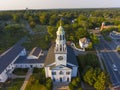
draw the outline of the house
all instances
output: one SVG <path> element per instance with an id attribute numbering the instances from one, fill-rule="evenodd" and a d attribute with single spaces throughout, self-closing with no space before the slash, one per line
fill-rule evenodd
<path id="1" fill-rule="evenodd" d="M 81 48 L 87 48 L 90 42 L 90 40 L 85 37 L 80 39 L 79 40 L 79 44 Z"/>
<path id="2" fill-rule="evenodd" d="M 56 33 L 57 34 L 56 43 L 57 44 L 53 44 L 50 48 L 46 57 L 44 65 L 45 65 L 45 68 L 46 78 L 49 77 L 55 82 L 70 82 L 72 77 L 76 77 L 77 76 L 78 64 L 76 58 L 76 57 L 72 48 L 70 47 L 72 46 L 66 45 L 65 32 L 62 26 L 60 25 Z"/>
<path id="3" fill-rule="evenodd" d="M 113 27 L 115 28 L 119 28 L 116 26 L 112 24 L 114 23 L 106 22 L 102 22 L 101 29 L 99 30 L 101 30 Z"/>

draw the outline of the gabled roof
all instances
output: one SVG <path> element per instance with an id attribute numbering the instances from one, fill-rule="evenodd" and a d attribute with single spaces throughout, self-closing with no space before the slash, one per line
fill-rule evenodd
<path id="1" fill-rule="evenodd" d="M 78 40 L 81 42 L 84 43 L 87 41 L 87 38 L 85 37 Z"/>
<path id="2" fill-rule="evenodd" d="M 67 63 L 70 63 L 74 65 L 78 66 L 77 60 L 73 50 L 68 44 L 67 46 Z M 45 60 L 45 66 L 49 65 L 55 62 L 55 56 L 54 49 L 54 45 L 52 45 L 49 50 L 47 56 Z"/>
<path id="3" fill-rule="evenodd" d="M 41 49 L 37 47 L 36 47 L 34 48 L 33 48 L 29 55 L 33 55 L 37 57 L 38 57 L 41 52 Z"/>
<path id="4" fill-rule="evenodd" d="M 15 44 L 17 45 L 15 45 L 6 53 L 4 55 L 0 56 L 0 74 L 5 70 L 8 65 L 12 63 L 12 62 L 24 48 L 19 45 Z"/>
<path id="5" fill-rule="evenodd" d="M 72 47 L 67 45 L 67 63 L 70 63 L 74 65 L 78 66 L 78 64 L 74 51 Z"/>
<path id="6" fill-rule="evenodd" d="M 47 54 L 44 65 L 46 66 L 47 65 L 51 64 L 55 62 L 55 60 L 54 47 L 56 45 L 53 44 L 50 48 Z"/>
<path id="7" fill-rule="evenodd" d="M 16 60 L 14 64 L 34 64 L 38 63 L 36 64 L 43 63 L 44 63 L 45 57 L 47 56 L 43 55 L 45 56 L 41 56 L 37 59 L 27 59 L 27 56 L 21 56 Z"/>

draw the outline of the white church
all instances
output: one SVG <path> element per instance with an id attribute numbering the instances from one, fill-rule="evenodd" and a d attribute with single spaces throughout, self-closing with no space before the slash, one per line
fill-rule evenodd
<path id="1" fill-rule="evenodd" d="M 26 52 L 25 48 L 17 44 L 16 44 L 4 53 L 0 55 L 0 82 L 5 82 L 9 77 L 9 76 L 15 68 L 43 68 L 43 67 L 45 68 L 46 78 L 49 77 L 55 82 L 70 82 L 72 77 L 76 77 L 77 76 L 78 64 L 76 58 L 76 57 L 72 48 L 68 45 L 66 45 L 65 32 L 62 26 L 60 25 L 57 32 L 56 44 L 52 45 L 47 54 L 42 51 L 43 50 L 37 47 L 33 48 L 30 53 L 26 53 Z"/>
<path id="2" fill-rule="evenodd" d="M 70 82 L 72 77 L 76 77 L 77 75 L 78 66 L 77 62 L 76 57 L 72 48 L 68 45 L 66 45 L 65 32 L 62 26 L 60 25 L 56 33 L 57 35 L 56 41 L 55 45 L 52 45 L 48 52 L 44 65 L 45 65 L 45 69 L 46 77 L 51 77 L 51 79 L 55 82 Z"/>

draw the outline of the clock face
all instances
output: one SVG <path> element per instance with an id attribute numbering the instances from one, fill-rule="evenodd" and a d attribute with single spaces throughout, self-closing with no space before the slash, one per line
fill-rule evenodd
<path id="1" fill-rule="evenodd" d="M 58 56 L 58 60 L 63 60 L 63 56 Z"/>

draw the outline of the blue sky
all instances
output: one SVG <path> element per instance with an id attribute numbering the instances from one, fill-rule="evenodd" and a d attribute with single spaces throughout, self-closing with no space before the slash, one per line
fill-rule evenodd
<path id="1" fill-rule="evenodd" d="M 46 9 L 61 8 L 97 8 L 112 7 L 120 7 L 120 0 L 0 0 L 0 10 L 10 10 L 23 9 L 27 8 L 32 9 Z"/>

